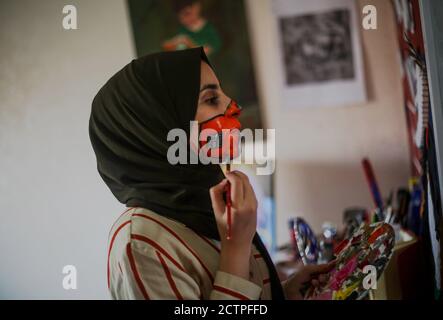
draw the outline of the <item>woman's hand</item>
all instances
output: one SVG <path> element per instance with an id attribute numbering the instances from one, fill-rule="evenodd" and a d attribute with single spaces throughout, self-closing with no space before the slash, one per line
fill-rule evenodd
<path id="1" fill-rule="evenodd" d="M 335 261 L 329 262 L 331 263 L 320 265 L 309 265 L 301 267 L 301 268 L 282 283 L 285 293 L 286 299 L 291 300 L 301 300 L 305 298 L 304 295 L 306 290 L 311 286 L 316 287 L 323 285 L 327 283 L 328 279 L 327 273 L 335 266 Z"/>
<path id="2" fill-rule="evenodd" d="M 210 193 L 215 216 L 222 244 L 227 247 L 250 247 L 256 230 L 257 220 L 257 201 L 255 194 L 247 176 L 243 173 L 238 171 L 235 171 L 226 173 L 226 179 L 219 184 L 210 189 Z M 231 209 L 232 218 L 231 231 L 232 238 L 227 241 L 227 211 L 225 202 L 223 199 L 223 194 L 228 180 L 231 185 L 231 200 L 232 204 Z"/>
<path id="3" fill-rule="evenodd" d="M 215 217 L 221 240 L 220 270 L 249 279 L 249 260 L 251 252 L 252 241 L 256 231 L 257 219 L 257 201 L 255 194 L 247 176 L 241 172 L 236 171 L 226 173 L 226 179 L 210 189 L 210 194 Z M 226 206 L 223 195 L 228 180 L 231 185 L 231 238 L 227 241 L 227 213 Z"/>

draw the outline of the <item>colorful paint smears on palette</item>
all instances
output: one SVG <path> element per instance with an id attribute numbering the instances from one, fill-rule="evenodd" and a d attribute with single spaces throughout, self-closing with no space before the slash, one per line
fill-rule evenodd
<path id="1" fill-rule="evenodd" d="M 389 224 L 383 223 L 377 223 L 370 225 L 365 224 L 361 226 L 350 239 L 344 240 L 336 249 L 335 255 L 337 259 L 335 268 L 329 274 L 329 279 L 325 286 L 314 288 L 307 294 L 306 299 L 315 300 L 356 300 L 364 298 L 368 292 L 363 286 L 363 280 L 370 274 L 363 272 L 364 267 L 368 265 L 374 266 L 377 272 L 377 279 L 380 277 L 392 255 L 393 249 L 395 242 L 395 234 L 393 229 Z"/>

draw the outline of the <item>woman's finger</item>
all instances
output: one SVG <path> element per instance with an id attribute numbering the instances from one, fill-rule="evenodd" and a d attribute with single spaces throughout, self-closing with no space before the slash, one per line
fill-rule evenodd
<path id="1" fill-rule="evenodd" d="M 249 179 L 247 175 L 242 172 L 238 170 L 234 170 L 236 171 L 232 171 L 232 173 L 238 176 L 243 180 L 247 180 Z"/>
<path id="2" fill-rule="evenodd" d="M 225 186 L 227 183 L 227 179 L 225 179 L 216 185 L 211 188 L 210 189 L 210 195 L 213 209 L 215 214 L 218 215 L 223 215 L 223 214 L 225 210 L 225 203 L 223 197 L 224 190 Z"/>
<path id="3" fill-rule="evenodd" d="M 244 195 L 243 184 L 241 178 L 233 172 L 227 172 L 226 175 L 227 180 L 230 182 L 231 186 L 231 200 L 232 198 L 233 207 L 237 207 L 241 205 L 243 203 L 244 199 Z"/>
<path id="4" fill-rule="evenodd" d="M 310 265 L 306 266 L 307 271 L 311 276 L 321 274 L 328 273 L 335 265 L 335 263 L 327 263 L 329 264 L 314 265 Z"/>
<path id="5" fill-rule="evenodd" d="M 244 187 L 247 187 L 245 186 L 250 185 L 249 181 L 249 177 L 244 173 L 238 170 L 233 171 L 231 172 L 236 175 L 240 178 L 242 182 Z M 245 195 L 246 197 L 246 194 Z"/>
<path id="6" fill-rule="evenodd" d="M 251 204 L 255 208 L 257 208 L 258 204 L 258 202 L 255 193 L 251 184 L 247 176 L 245 174 L 245 179 L 243 180 L 245 193 L 245 200 L 246 202 Z"/>
<path id="7" fill-rule="evenodd" d="M 325 274 L 322 274 L 318 276 L 318 280 L 321 284 L 325 284 L 327 282 L 328 278 L 329 277 Z"/>
<path id="8" fill-rule="evenodd" d="M 254 191 L 247 175 L 240 171 L 236 170 L 232 172 L 241 178 L 241 180 L 243 184 L 244 195 L 244 199 L 245 203 L 248 203 L 253 204 L 254 207 L 257 207 L 257 200 L 255 196 L 255 192 Z"/>

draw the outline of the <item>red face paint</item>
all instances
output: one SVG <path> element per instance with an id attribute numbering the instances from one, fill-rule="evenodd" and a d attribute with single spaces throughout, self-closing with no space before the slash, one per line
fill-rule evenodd
<path id="1" fill-rule="evenodd" d="M 241 124 L 238 119 L 241 112 L 241 107 L 232 99 L 224 113 L 217 115 L 199 124 L 200 128 L 200 140 L 199 138 L 200 149 L 207 144 L 208 150 L 206 156 L 213 158 L 218 158 L 222 160 L 228 159 L 231 160 L 235 158 L 239 155 L 239 138 L 240 140 L 239 132 L 241 129 Z M 205 129 L 213 129 L 208 131 Z"/>

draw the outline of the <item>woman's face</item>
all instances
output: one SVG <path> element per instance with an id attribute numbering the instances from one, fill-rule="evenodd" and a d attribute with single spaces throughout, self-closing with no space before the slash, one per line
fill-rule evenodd
<path id="1" fill-rule="evenodd" d="M 195 120 L 200 123 L 217 115 L 224 113 L 227 107 L 231 100 L 222 90 L 218 79 L 215 74 L 211 68 L 207 63 L 202 61 L 201 64 L 201 72 L 200 91 L 197 110 L 196 113 Z"/>

